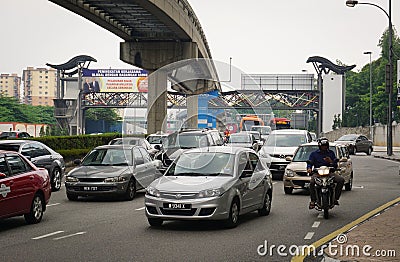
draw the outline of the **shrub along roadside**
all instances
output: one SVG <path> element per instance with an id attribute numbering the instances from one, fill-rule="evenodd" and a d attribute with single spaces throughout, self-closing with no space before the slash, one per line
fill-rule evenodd
<path id="1" fill-rule="evenodd" d="M 121 133 L 107 133 L 109 134 L 93 135 L 88 135 L 66 136 L 54 136 L 36 137 L 31 139 L 41 142 L 45 144 L 63 156 L 65 161 L 67 165 L 71 165 L 73 160 L 77 159 L 81 159 L 92 149 L 97 146 L 108 144 L 109 141 L 115 138 L 121 137 Z"/>

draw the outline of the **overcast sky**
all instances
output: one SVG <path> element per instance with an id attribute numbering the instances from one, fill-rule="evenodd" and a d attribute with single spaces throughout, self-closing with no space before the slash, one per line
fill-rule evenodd
<path id="1" fill-rule="evenodd" d="M 363 54 L 364 51 L 373 51 L 372 59 L 378 59 L 380 50 L 377 46 L 381 35 L 388 26 L 388 19 L 382 11 L 373 6 L 361 5 L 351 8 L 345 6 L 345 0 L 289 0 L 285 1 L 269 0 L 188 0 L 200 21 L 208 41 L 214 60 L 229 63 L 229 58 L 232 57 L 232 64 L 246 73 L 299 73 L 303 70 L 314 73 L 313 65 L 305 63 L 308 57 L 318 55 L 329 59 L 334 62 L 338 59 L 347 65 L 356 64 L 358 70 L 369 62 L 369 56 Z M 122 39 L 81 17 L 46 0 L 15 0 L 3 2 L 0 9 L 0 21 L 2 38 L 0 44 L 0 73 L 16 73 L 21 76 L 23 69 L 29 66 L 44 67 L 46 63 L 60 64 L 79 54 L 92 55 L 99 62 L 90 64 L 92 69 L 109 68 L 133 68 L 119 60 L 119 44 Z M 400 24 L 400 0 L 392 2 L 392 21 L 397 31 Z M 367 0 L 380 6 L 388 11 L 388 0 Z"/>

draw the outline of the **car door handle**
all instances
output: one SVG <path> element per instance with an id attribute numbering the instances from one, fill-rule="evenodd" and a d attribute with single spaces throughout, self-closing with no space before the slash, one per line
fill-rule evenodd
<path id="1" fill-rule="evenodd" d="M 33 174 L 32 176 L 31 174 L 29 177 L 30 180 L 33 180 L 34 178 Z"/>
<path id="2" fill-rule="evenodd" d="M 14 184 L 14 181 L 12 179 L 9 183 L 10 186 Z"/>

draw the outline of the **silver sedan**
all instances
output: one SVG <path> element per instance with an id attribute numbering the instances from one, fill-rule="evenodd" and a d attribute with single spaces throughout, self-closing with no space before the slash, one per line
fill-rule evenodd
<path id="1" fill-rule="evenodd" d="M 271 174 L 268 168 L 263 165 L 255 152 L 251 149 L 232 147 L 216 146 L 218 147 L 199 148 L 184 152 L 170 166 L 164 175 L 151 183 L 146 191 L 145 200 L 145 210 L 150 226 L 161 226 L 164 220 L 225 220 L 227 227 L 234 227 L 238 224 L 239 215 L 258 210 L 259 215 L 264 216 L 268 215 L 270 211 L 272 198 L 272 185 Z"/>
<path id="2" fill-rule="evenodd" d="M 157 169 L 162 163 L 158 160 L 153 160 L 144 148 L 139 146 L 123 145 L 105 145 L 94 148 L 82 161 L 79 160 L 75 161 L 79 166 L 70 171 L 66 177 L 65 183 L 67 198 L 72 201 L 77 200 L 79 196 L 121 196 L 128 200 L 133 200 L 138 190 L 146 187 L 159 176 Z"/>

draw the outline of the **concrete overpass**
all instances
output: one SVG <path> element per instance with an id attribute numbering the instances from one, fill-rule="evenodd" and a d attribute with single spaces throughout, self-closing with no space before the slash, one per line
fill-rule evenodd
<path id="1" fill-rule="evenodd" d="M 167 79 L 172 80 L 172 89 L 189 94 L 198 94 L 217 89 L 221 91 L 217 74 L 206 38 L 199 21 L 187 0 L 48 0 L 71 11 L 93 22 L 120 37 L 125 41 L 120 44 L 120 59 L 127 63 L 147 70 L 151 73 L 149 77 L 148 110 L 148 132 L 152 133 L 163 129 L 162 123 L 167 112 Z M 191 125 L 197 125 L 197 99 L 189 97 L 188 118 L 192 118 Z"/>

